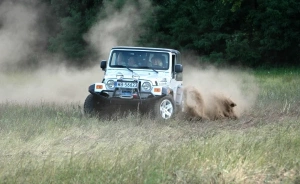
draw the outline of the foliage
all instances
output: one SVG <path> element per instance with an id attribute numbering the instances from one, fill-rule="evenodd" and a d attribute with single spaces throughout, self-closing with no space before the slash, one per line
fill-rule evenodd
<path id="1" fill-rule="evenodd" d="M 235 11 L 240 8 L 243 1 L 244 0 L 222 0 L 224 4 L 228 3 L 232 4 L 232 6 L 231 11 Z"/>
<path id="2" fill-rule="evenodd" d="M 143 38 L 143 43 L 151 43 L 151 45 L 156 45 L 168 47 L 173 47 L 182 50 L 194 50 L 200 55 L 209 55 L 212 53 L 220 53 L 219 56 L 233 64 L 239 63 L 250 66 L 259 66 L 266 65 L 279 66 L 299 64 L 300 42 L 299 36 L 300 20 L 296 18 L 300 16 L 300 2 L 293 0 L 277 0 L 269 1 L 257 0 L 245 1 L 239 0 L 207 1 L 203 0 L 193 1 L 168 0 L 163 3 L 156 3 L 152 19 L 153 24 L 149 25 L 149 32 Z"/>
<path id="3" fill-rule="evenodd" d="M 300 51 L 300 2 L 296 0 L 252 0 L 248 1 L 240 0 L 198 0 L 194 1 L 190 0 L 183 1 L 177 0 L 169 0 L 163 1 L 151 0 L 153 10 L 143 14 L 143 21 L 140 28 L 142 33 L 136 45 L 144 46 L 165 47 L 178 49 L 182 51 L 193 51 L 202 56 L 207 56 L 212 58 L 211 62 L 226 61 L 231 64 L 239 64 L 256 67 L 261 66 L 288 66 L 299 65 Z M 116 11 L 120 11 L 124 6 L 127 1 L 134 2 L 136 6 L 145 2 L 136 0 L 79 0 L 73 1 L 69 0 L 65 1 L 53 0 L 40 0 L 48 2 L 59 21 L 59 29 L 56 34 L 49 39 L 49 49 L 54 52 L 61 52 L 73 60 L 81 62 L 93 53 L 90 47 L 82 37 L 97 21 L 97 16 L 106 16 L 103 10 L 105 3 L 112 3 Z"/>
<path id="4" fill-rule="evenodd" d="M 55 13 L 55 16 L 59 19 L 58 24 L 59 30 L 56 35 L 49 39 L 49 47 L 50 51 L 55 52 L 59 52 L 64 53 L 67 58 L 68 58 L 78 62 L 74 64 L 80 64 L 85 59 L 92 56 L 93 52 L 84 39 L 83 36 L 91 27 L 96 21 L 97 15 L 99 11 L 102 4 L 102 0 L 80 0 L 76 1 L 70 0 L 69 1 L 51 0 L 51 7 Z"/>

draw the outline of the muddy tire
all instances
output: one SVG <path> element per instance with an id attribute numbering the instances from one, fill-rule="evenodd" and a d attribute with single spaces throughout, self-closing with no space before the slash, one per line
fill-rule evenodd
<path id="1" fill-rule="evenodd" d="M 97 114 L 96 113 L 96 104 L 97 102 L 95 97 L 91 94 L 89 94 L 86 98 L 84 104 L 84 114 L 89 116 Z"/>
<path id="2" fill-rule="evenodd" d="M 173 118 L 176 111 L 176 107 L 173 99 L 172 96 L 165 96 L 157 101 L 154 105 L 154 114 L 155 118 L 165 120 Z"/>

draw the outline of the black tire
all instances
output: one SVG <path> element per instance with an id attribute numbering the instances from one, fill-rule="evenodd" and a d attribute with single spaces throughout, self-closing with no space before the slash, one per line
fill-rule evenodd
<path id="1" fill-rule="evenodd" d="M 89 115 L 94 115 L 96 112 L 96 104 L 97 102 L 95 97 L 91 94 L 89 94 L 86 98 L 84 104 L 84 114 Z"/>
<path id="2" fill-rule="evenodd" d="M 154 105 L 154 114 L 155 118 L 165 120 L 173 118 L 175 113 L 176 113 L 176 107 L 172 96 L 165 96 L 158 100 Z"/>

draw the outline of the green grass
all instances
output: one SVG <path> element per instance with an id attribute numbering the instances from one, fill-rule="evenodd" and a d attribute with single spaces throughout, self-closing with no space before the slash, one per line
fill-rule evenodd
<path id="1" fill-rule="evenodd" d="M 133 114 L 113 121 L 94 118 L 88 118 L 82 115 L 79 104 L 58 105 L 44 102 L 36 105 L 28 104 L 18 104 L 9 102 L 0 104 L 0 183 L 173 183 L 300 183 L 300 112 L 298 108 L 300 104 L 300 72 L 296 70 L 292 73 L 281 71 L 258 71 L 254 74 L 259 82 L 260 91 L 256 104 L 249 113 L 245 114 L 238 120 L 222 120 L 211 122 L 190 122 L 177 119 L 165 122 L 153 120 Z"/>

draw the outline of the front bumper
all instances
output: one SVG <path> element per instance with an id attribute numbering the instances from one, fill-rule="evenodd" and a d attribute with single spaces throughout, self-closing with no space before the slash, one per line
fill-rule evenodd
<path id="1" fill-rule="evenodd" d="M 147 105 L 157 101 L 159 99 L 167 95 L 168 90 L 164 88 L 161 88 L 161 92 L 156 94 L 152 92 L 141 92 L 138 88 L 134 88 L 134 93 L 127 97 L 121 96 L 117 93 L 117 91 L 123 88 L 116 88 L 113 90 L 109 90 L 105 89 L 100 91 L 97 91 L 95 85 L 97 84 L 92 84 L 94 85 L 89 86 L 89 92 L 95 96 L 100 105 L 102 104 L 105 105 Z"/>
<path id="2" fill-rule="evenodd" d="M 134 106 L 139 105 L 146 106 L 150 105 L 154 103 L 161 98 L 167 95 L 164 94 L 159 96 L 150 96 L 147 98 L 141 98 L 137 97 L 131 98 L 110 97 L 105 95 L 105 93 L 101 92 L 102 93 L 96 92 L 91 92 L 91 94 L 92 94 L 96 97 L 100 104 L 98 104 L 102 106 L 113 105 L 111 106 L 115 105 Z"/>

